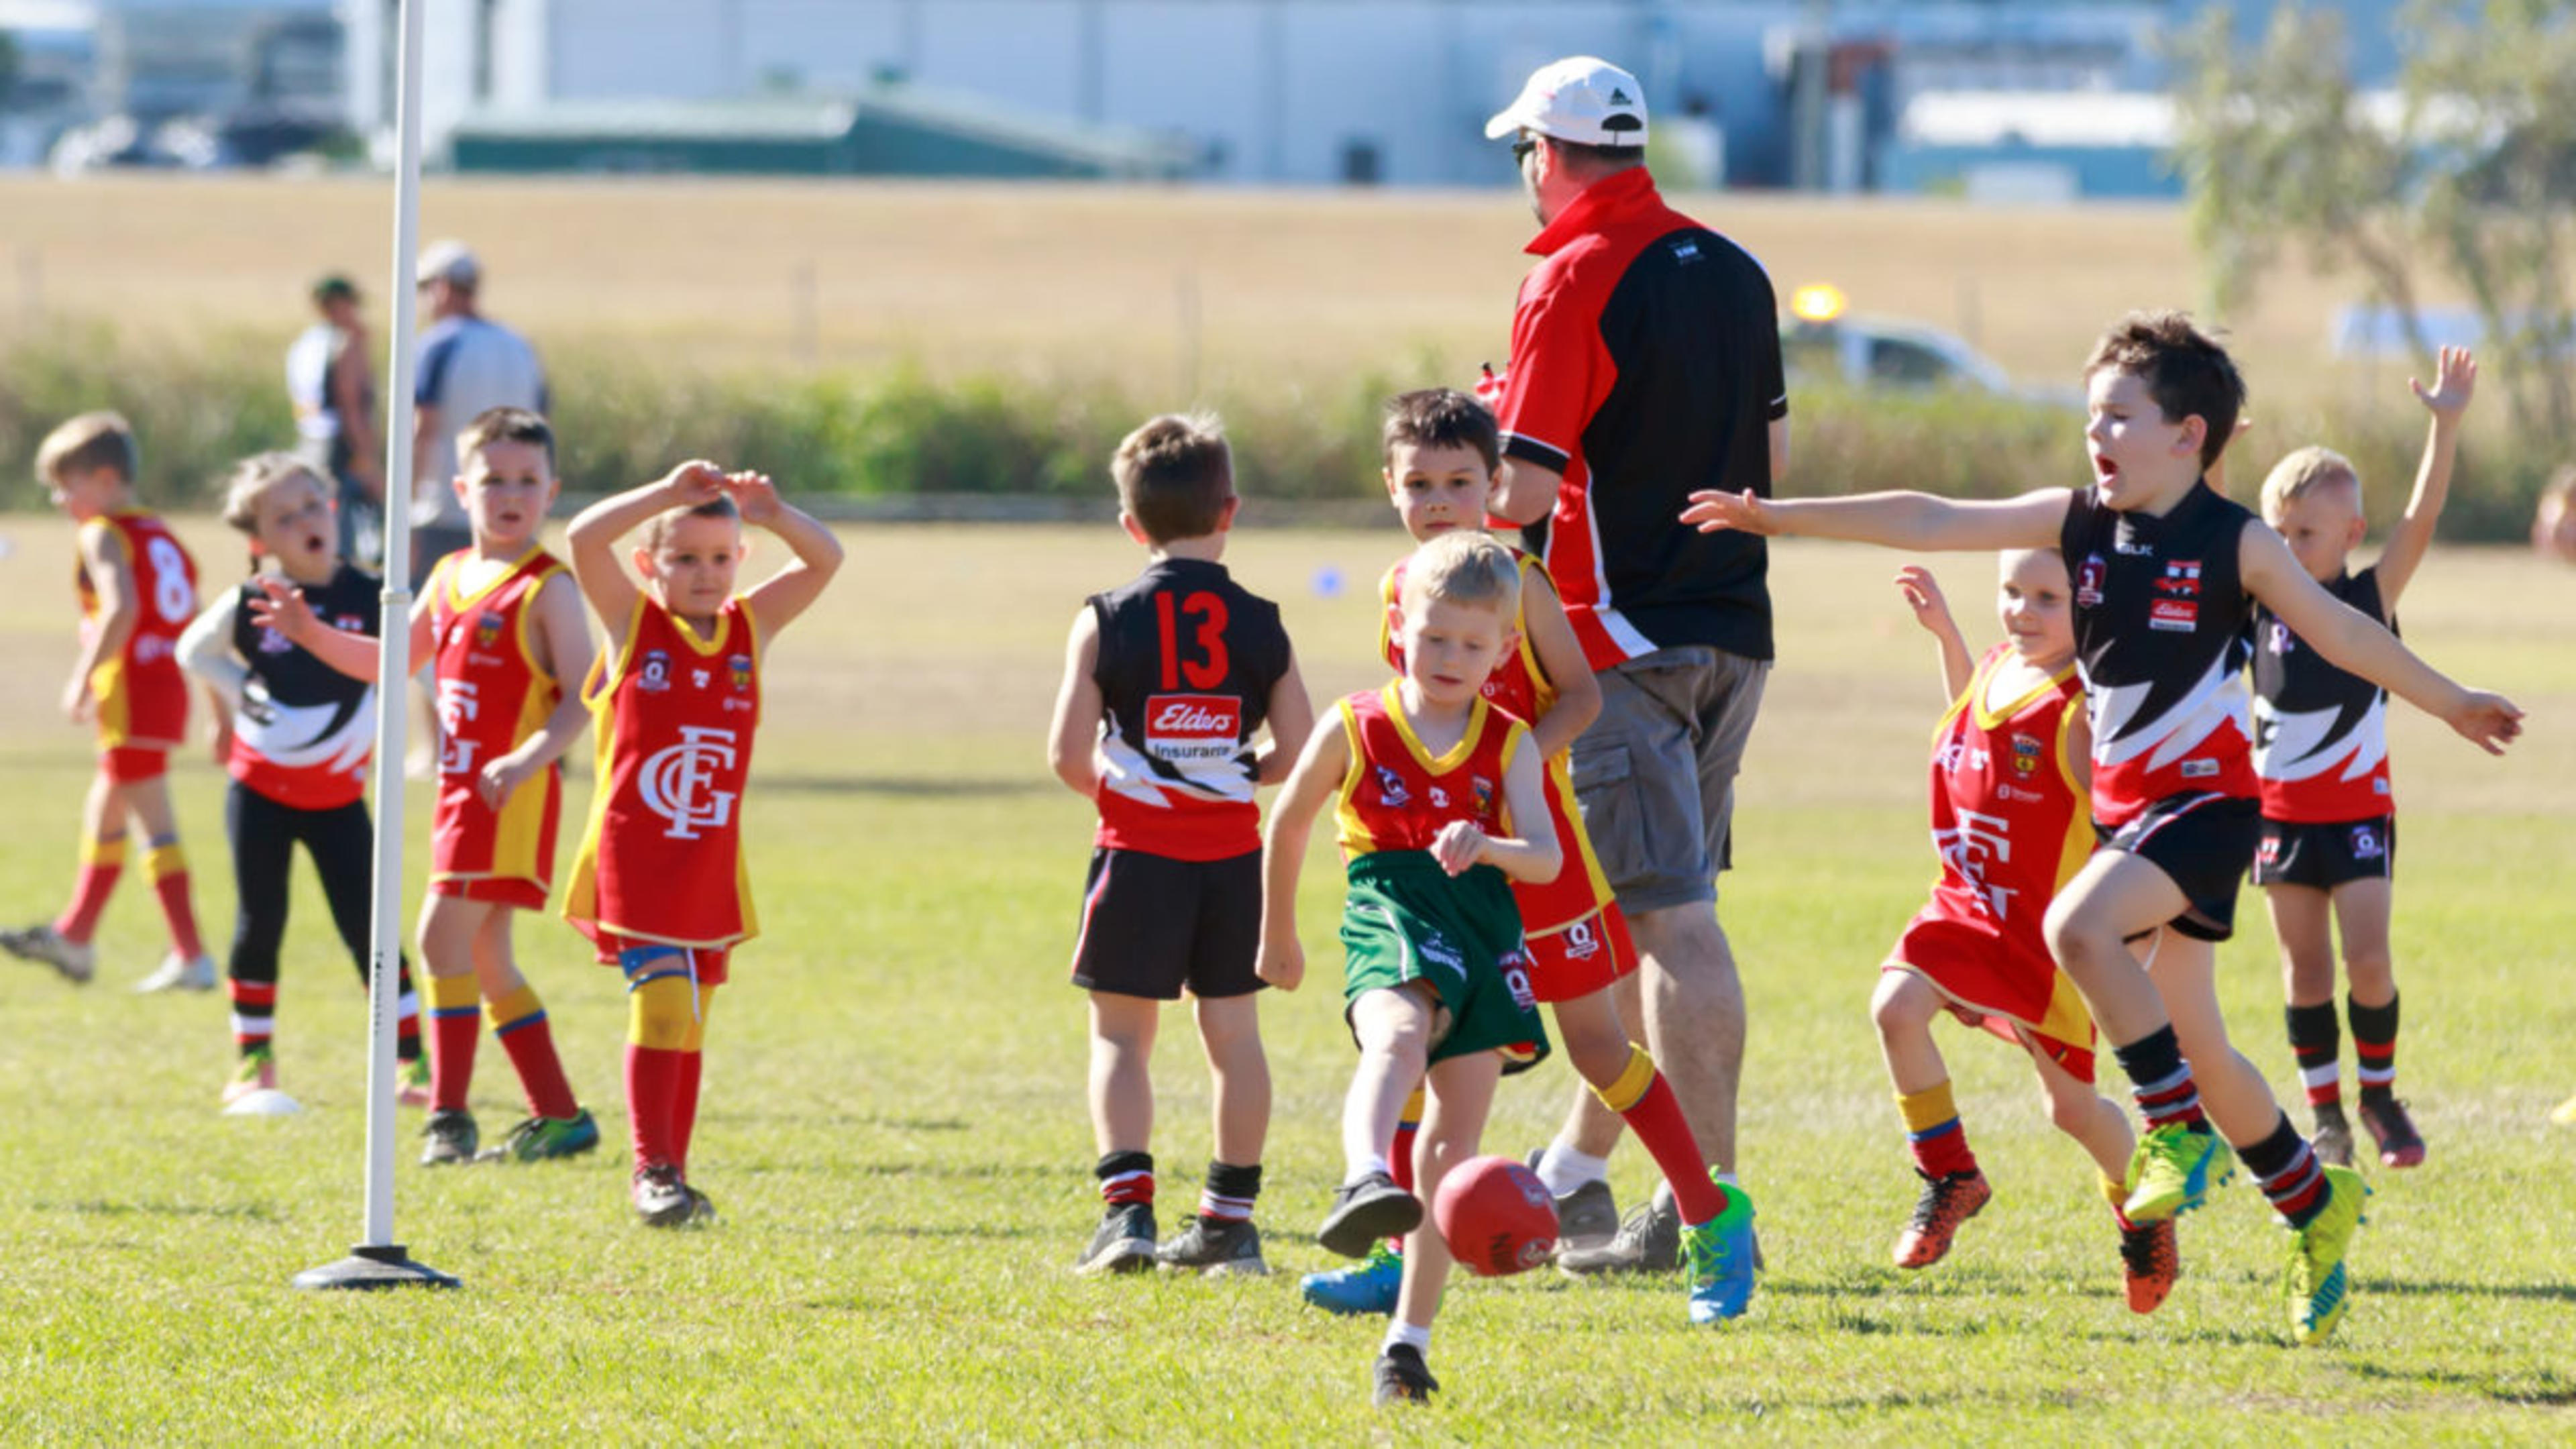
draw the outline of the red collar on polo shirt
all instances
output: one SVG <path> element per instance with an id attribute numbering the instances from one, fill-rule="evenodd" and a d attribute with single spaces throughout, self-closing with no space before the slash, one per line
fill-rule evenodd
<path id="1" fill-rule="evenodd" d="M 1617 172 L 1592 184 L 1578 195 L 1554 221 L 1546 226 L 1525 249 L 1532 255 L 1548 256 L 1581 236 L 1595 233 L 1630 215 L 1661 207 L 1661 200 L 1647 167 L 1640 165 Z"/>

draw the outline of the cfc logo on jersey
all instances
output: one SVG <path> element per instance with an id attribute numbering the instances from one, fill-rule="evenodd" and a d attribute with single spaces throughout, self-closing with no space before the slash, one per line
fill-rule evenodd
<path id="1" fill-rule="evenodd" d="M 475 768 L 479 742 L 465 738 L 466 727 L 479 717 L 479 689 L 474 682 L 458 679 L 441 679 L 437 681 L 436 710 L 440 726 L 440 773 L 450 775 L 471 773 Z"/>
<path id="2" fill-rule="evenodd" d="M 724 829 L 731 822 L 736 793 L 712 788 L 720 773 L 732 770 L 738 758 L 736 731 L 704 726 L 684 726 L 679 743 L 661 749 L 646 759 L 636 778 L 643 805 L 668 822 L 664 835 L 669 839 L 691 840 L 700 838 L 700 831 Z"/>

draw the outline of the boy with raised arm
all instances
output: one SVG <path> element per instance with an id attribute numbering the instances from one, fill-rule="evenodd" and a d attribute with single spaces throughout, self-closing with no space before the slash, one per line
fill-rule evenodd
<path id="1" fill-rule="evenodd" d="M 2093 735 L 2093 815 L 2103 845 L 2060 893 L 2045 921 L 2052 954 L 2074 980 L 2128 1077 L 2148 1126 L 2129 1168 L 2126 1217 L 2152 1223 L 2204 1202 L 2222 1133 L 2296 1234 L 2285 1285 L 2297 1342 L 2321 1342 L 2344 1314 L 2348 1288 L 2345 1261 L 2367 1188 L 2350 1168 L 2320 1165 L 2254 1068 L 2229 1044 L 2214 991 L 2214 943 L 2231 935 L 2236 891 L 2252 862 L 2259 823 L 2244 670 L 2252 605 L 2261 601 L 2329 659 L 2407 699 L 2494 754 L 2519 733 L 2521 712 L 2502 697 L 2465 688 L 2423 663 L 2376 621 L 2339 603 L 2302 570 L 2284 542 L 2203 480 L 2233 431 L 2245 389 L 2227 353 L 2178 313 L 2131 313 L 2105 333 L 2085 368 L 2092 486 L 1997 501 L 1956 501 L 1910 492 L 1789 501 L 1702 491 L 1681 516 L 1700 527 L 1835 537 L 1923 551 L 2059 547 L 2073 574 L 2076 648 Z M 2125 943 L 2169 925 L 2155 955 L 2143 969 Z"/>
<path id="2" fill-rule="evenodd" d="M 2407 1169 L 2423 1161 L 2425 1145 L 2394 1089 L 2398 994 L 2388 945 L 2393 886 L 2394 819 L 2385 731 L 2386 691 L 2324 660 L 2269 608 L 2256 606 L 2253 664 L 2254 759 L 2263 815 L 2252 880 L 2264 890 L 2283 965 L 2288 1036 L 2316 1122 L 2315 1150 L 2328 1162 L 2351 1163 L 2353 1134 L 2342 1107 L 2334 984 L 2339 933 L 2359 1082 L 2359 1114 L 2384 1166 Z M 2428 548 L 2448 491 L 2462 416 L 2473 394 L 2477 363 L 2467 349 L 2441 348 L 2434 388 L 2409 383 L 2433 420 L 2411 499 L 2375 564 L 2355 572 L 2348 561 L 2365 533 L 2360 484 L 2349 460 L 2324 447 L 2303 447 L 2282 458 L 2263 482 L 2260 503 L 2265 522 L 2285 540 L 2301 567 L 2336 599 L 2396 630 L 2396 604 Z"/>

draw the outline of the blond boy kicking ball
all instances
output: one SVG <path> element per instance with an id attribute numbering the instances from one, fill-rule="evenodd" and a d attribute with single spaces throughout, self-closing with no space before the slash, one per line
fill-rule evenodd
<path id="1" fill-rule="evenodd" d="M 1541 760 L 1524 725 L 1488 705 L 1479 691 L 1513 646 L 1521 572 L 1508 550 L 1479 534 L 1456 534 L 1425 545 L 1408 560 L 1396 628 L 1406 661 L 1401 679 L 1340 701 L 1333 720 L 1311 736 L 1273 809 L 1265 841 L 1260 979 L 1291 992 L 1305 977 L 1294 904 L 1312 822 L 1332 802 L 1349 885 L 1343 917 L 1345 1016 L 1361 1053 L 1341 1119 L 1346 1175 L 1317 1238 L 1331 1251 L 1357 1258 L 1382 1237 L 1405 1234 L 1402 1279 L 1391 1325 L 1373 1369 L 1376 1403 L 1423 1403 L 1438 1387 L 1425 1358 L 1452 1255 L 1422 1211 L 1450 1170 L 1476 1155 L 1505 1047 L 1547 1051 L 1511 883 L 1553 880 L 1565 861 L 1549 820 Z M 1415 1143 L 1414 1191 L 1396 1185 L 1385 1152 L 1408 1096 L 1427 1079 L 1429 1111 Z"/>

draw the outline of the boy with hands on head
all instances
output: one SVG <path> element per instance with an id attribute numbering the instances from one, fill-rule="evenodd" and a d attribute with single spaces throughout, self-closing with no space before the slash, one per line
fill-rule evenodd
<path id="1" fill-rule="evenodd" d="M 2500 696 L 2466 688 L 2426 665 L 2376 621 L 2337 602 L 2300 566 L 2283 540 L 2203 481 L 2233 431 L 2245 389 L 2227 353 L 2177 313 L 2132 313 L 2106 333 L 2086 366 L 2092 486 L 1997 501 L 1957 501 L 1905 492 L 1788 501 L 1702 491 L 1681 516 L 1700 527 L 1836 537 L 1912 549 L 2061 548 L 2074 582 L 2076 648 L 2093 732 L 2093 814 L 2104 843 L 2052 904 L 2046 924 L 2052 954 L 2075 982 L 2129 1077 L 2148 1126 L 2130 1168 L 2126 1216 L 2152 1223 L 2205 1201 L 2222 1132 L 2297 1236 L 2284 1286 L 2298 1342 L 2322 1341 L 2342 1318 L 2349 1287 L 2344 1258 L 2361 1219 L 2362 1180 L 2348 1168 L 2320 1166 L 2255 1069 L 2229 1044 L 2215 994 L 2213 944 L 2231 934 L 2236 889 L 2252 863 L 2259 824 L 2244 673 L 2251 608 L 2259 600 L 2334 663 L 2381 684 L 2495 754 L 2520 732 L 2521 711 Z M 2126 942 L 2170 924 L 2143 970 Z"/>
<path id="2" fill-rule="evenodd" d="M 742 804 L 758 722 L 767 643 L 815 602 L 842 562 L 843 547 L 823 524 L 781 500 L 768 477 L 691 460 L 656 482 L 601 500 L 574 519 L 567 536 L 574 575 L 604 630 L 607 647 L 583 686 L 596 731 L 597 766 L 592 808 L 563 913 L 626 978 L 631 1018 L 624 1067 L 633 1158 L 631 1205 L 647 1227 L 711 1222 L 713 1203 L 687 1180 L 688 1155 L 699 1103 L 706 1015 L 715 989 L 727 980 L 731 950 L 758 933 L 742 849 Z M 735 593 L 747 523 L 776 535 L 795 557 L 747 593 Z M 630 575 L 616 553 L 619 539 L 641 527 Z"/>
<path id="3" fill-rule="evenodd" d="M 1317 1238 L 1328 1250 L 1356 1258 L 1382 1237 L 1405 1234 L 1402 1281 L 1391 1327 L 1373 1371 L 1376 1403 L 1423 1403 L 1437 1387 L 1424 1357 L 1452 1256 L 1422 1211 L 1448 1172 L 1476 1154 L 1506 1047 L 1547 1051 L 1511 881 L 1547 882 L 1565 865 L 1549 820 L 1543 768 L 1526 726 L 1488 705 L 1480 690 L 1514 645 L 1521 570 L 1507 549 L 1477 533 L 1438 537 L 1410 557 L 1392 624 L 1406 659 L 1401 679 L 1339 701 L 1332 724 L 1312 734 L 1272 811 L 1265 842 L 1259 978 L 1293 992 L 1306 972 L 1296 924 L 1296 892 L 1313 820 L 1331 802 L 1349 884 L 1342 920 L 1345 1015 L 1361 1054 L 1342 1113 L 1345 1178 Z M 1415 1144 L 1414 1191 L 1396 1185 L 1385 1154 L 1408 1096 L 1428 1079 L 1428 1115 Z"/>

